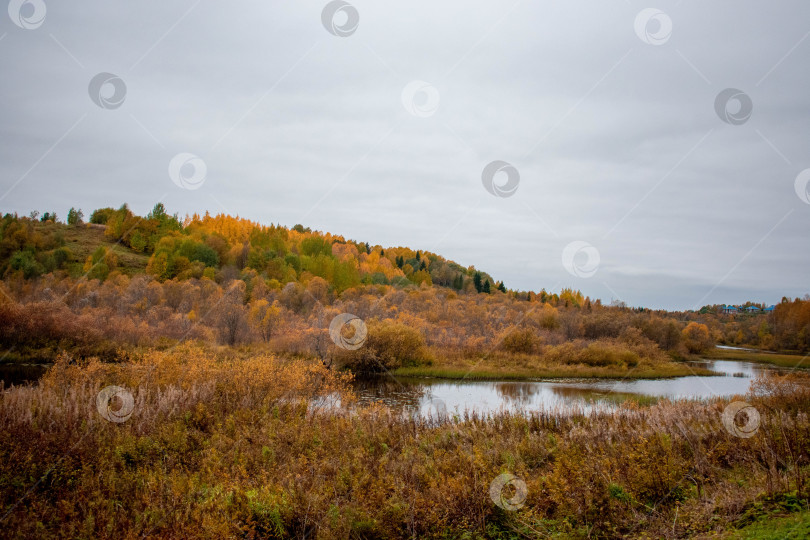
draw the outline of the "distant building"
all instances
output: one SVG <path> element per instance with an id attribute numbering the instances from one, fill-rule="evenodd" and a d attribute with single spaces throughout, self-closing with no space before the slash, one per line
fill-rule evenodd
<path id="1" fill-rule="evenodd" d="M 764 312 L 773 312 L 775 307 L 776 306 L 772 305 L 764 309 Z"/>
<path id="2" fill-rule="evenodd" d="M 736 306 L 730 305 L 723 305 L 721 309 L 721 313 L 728 314 L 735 314 L 739 312 L 738 308 Z"/>
<path id="3" fill-rule="evenodd" d="M 757 306 L 751 305 L 746 308 L 746 311 L 750 313 L 757 313 L 763 311 Z"/>

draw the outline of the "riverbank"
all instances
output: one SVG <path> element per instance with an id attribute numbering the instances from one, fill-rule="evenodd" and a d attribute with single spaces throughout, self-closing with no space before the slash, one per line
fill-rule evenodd
<path id="1" fill-rule="evenodd" d="M 472 362 L 467 366 L 424 366 L 399 368 L 391 372 L 394 376 L 436 378 L 441 379 L 495 381 L 501 380 L 516 381 L 527 381 L 541 379 L 565 379 L 572 378 L 595 379 L 662 379 L 694 375 L 705 376 L 717 376 L 722 375 L 711 370 L 673 363 L 673 366 L 661 366 L 653 368 L 629 369 L 601 367 L 564 366 L 539 369 L 524 369 L 508 371 L 498 367 L 478 367 Z"/>
<path id="2" fill-rule="evenodd" d="M 776 353 L 761 351 L 742 349 L 725 349 L 715 348 L 702 355 L 705 358 L 713 360 L 734 360 L 768 364 L 788 368 L 810 368 L 810 357 L 807 355 Z"/>
<path id="3" fill-rule="evenodd" d="M 592 347 L 589 355 L 571 351 L 567 354 L 543 355 L 511 354 L 500 351 L 478 356 L 448 353 L 441 355 L 430 365 L 400 367 L 391 371 L 395 376 L 414 377 L 424 377 L 462 380 L 508 380 L 513 381 L 543 379 L 581 378 L 592 379 L 661 379 L 694 375 L 711 376 L 719 374 L 709 369 L 689 365 L 685 362 L 675 361 L 662 354 L 656 357 L 631 356 L 625 351 L 618 353 Z"/>

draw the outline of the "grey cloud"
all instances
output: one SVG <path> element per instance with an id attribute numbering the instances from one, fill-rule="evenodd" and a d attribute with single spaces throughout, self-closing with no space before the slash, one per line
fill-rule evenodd
<path id="1" fill-rule="evenodd" d="M 175 212 L 226 211 L 265 222 L 297 223 L 382 245 L 403 245 L 434 250 L 465 265 L 475 265 L 519 290 L 571 286 L 607 301 L 618 292 L 628 304 L 688 309 L 716 286 L 704 302 L 772 301 L 808 293 L 810 207 L 796 197 L 792 181 L 810 164 L 807 91 L 810 43 L 805 26 L 810 7 L 798 0 L 767 7 L 749 1 L 661 6 L 673 20 L 673 34 L 663 46 L 646 45 L 634 33 L 633 22 L 643 3 L 533 3 L 472 5 L 464 2 L 390 4 L 354 2 L 361 17 L 357 32 L 343 39 L 327 33 L 320 22 L 324 2 L 165 3 L 146 5 L 89 1 L 79 6 L 49 2 L 46 20 L 36 31 L 19 29 L 5 16 L 0 26 L 0 197 L 26 175 L 0 202 L 0 211 L 90 209 L 126 201 L 143 213 L 160 199 Z M 207 183 L 195 192 L 178 189 L 167 176 L 168 161 L 182 151 L 197 154 L 208 164 Z M 519 169 L 522 181 L 514 197 L 499 200 L 481 187 L 480 170 L 492 160 L 505 160 Z M 582 279 L 567 274 L 560 261 L 562 249 L 573 240 L 586 240 L 599 249 L 602 263 L 594 278 Z M 730 86 L 747 92 L 754 104 L 751 119 L 739 127 L 723 123 L 714 112 L 715 95 Z M 433 83 L 441 97 L 437 112 L 428 118 L 415 118 L 403 108 L 399 94 L 412 79 Z M 105 110 L 94 105 L 87 93 L 90 80 L 99 72 L 115 73 L 127 83 L 127 98 L 119 109 Z"/>

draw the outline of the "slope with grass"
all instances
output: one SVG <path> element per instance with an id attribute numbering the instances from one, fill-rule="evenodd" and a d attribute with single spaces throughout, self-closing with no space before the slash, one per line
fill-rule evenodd
<path id="1" fill-rule="evenodd" d="M 58 230 L 64 239 L 65 245 L 75 256 L 76 262 L 84 263 L 101 246 L 117 255 L 119 271 L 127 275 L 133 275 L 145 272 L 149 258 L 146 254 L 137 252 L 117 242 L 110 240 L 105 234 L 105 229 L 104 225 L 85 224 L 74 227 L 67 227 L 50 223 L 42 225 L 44 229 L 52 228 Z"/>

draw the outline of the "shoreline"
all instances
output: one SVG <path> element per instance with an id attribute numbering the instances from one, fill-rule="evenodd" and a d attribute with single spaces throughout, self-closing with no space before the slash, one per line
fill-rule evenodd
<path id="1" fill-rule="evenodd" d="M 791 354 L 779 352 L 733 349 L 722 349 L 716 348 L 711 350 L 703 355 L 706 360 L 715 360 L 742 361 L 763 364 L 768 364 L 780 367 L 805 369 L 810 368 L 810 355 Z"/>
<path id="2" fill-rule="evenodd" d="M 688 376 L 720 376 L 724 374 L 703 368 L 697 368 L 684 365 L 682 369 L 672 369 L 622 370 L 598 368 L 571 370 L 529 370 L 496 372 L 485 369 L 467 369 L 450 367 L 432 366 L 405 367 L 392 370 L 391 374 L 395 376 L 434 379 L 484 381 L 517 381 L 538 382 L 546 380 L 569 379 L 617 380 L 626 379 L 669 379 Z"/>

